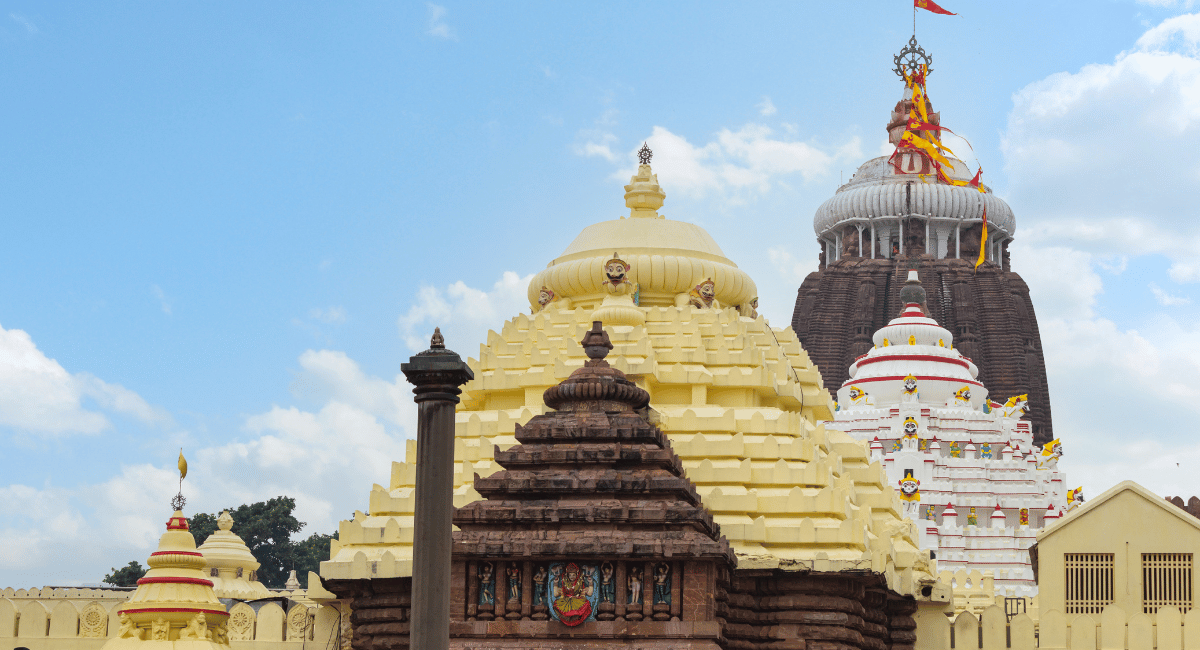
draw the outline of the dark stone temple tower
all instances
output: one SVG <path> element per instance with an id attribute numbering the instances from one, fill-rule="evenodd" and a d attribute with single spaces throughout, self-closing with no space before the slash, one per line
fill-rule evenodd
<path id="1" fill-rule="evenodd" d="M 808 275 L 799 289 L 791 326 L 820 371 L 826 387 L 833 393 L 848 379 L 848 366 L 872 347 L 871 336 L 904 308 L 898 296 L 909 270 L 918 270 L 928 298 L 928 315 L 953 332 L 957 348 L 979 366 L 979 378 L 998 400 L 1028 393 L 1028 419 L 1032 422 L 1035 444 L 1053 440 L 1050 400 L 1039 330 L 1027 284 L 1009 266 L 1008 246 L 1016 229 L 1012 209 L 985 186 L 971 186 L 972 176 L 965 163 L 950 156 L 944 179 L 933 171 L 929 155 L 901 143 L 912 118 L 912 92 L 906 82 L 905 93 L 894 108 L 887 128 L 891 142 L 900 146 L 895 155 L 869 160 L 816 211 L 814 226 L 821 249 L 818 270 Z M 897 72 L 905 55 L 931 61 L 913 42 L 897 58 Z M 983 254 L 984 262 L 977 269 L 985 209 L 988 235 Z M 940 126 L 940 118 L 924 95 L 928 124 Z M 928 131 L 916 131 L 931 139 Z"/>

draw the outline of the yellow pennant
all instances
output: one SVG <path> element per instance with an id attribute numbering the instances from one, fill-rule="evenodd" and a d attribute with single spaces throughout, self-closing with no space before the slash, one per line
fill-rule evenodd
<path id="1" fill-rule="evenodd" d="M 931 158 L 946 166 L 954 167 L 948 160 L 944 157 L 933 144 L 908 130 L 902 136 L 902 141 L 907 142 L 929 154 Z"/>
<path id="2" fill-rule="evenodd" d="M 983 213 L 982 231 L 979 256 L 975 266 L 976 270 L 985 261 L 986 249 L 986 245 L 988 233 L 986 210 L 986 206 Z"/>
<path id="3" fill-rule="evenodd" d="M 186 460 L 183 454 L 181 449 L 179 456 L 177 465 L 180 473 L 180 478 L 181 482 L 186 477 L 188 468 Z"/>

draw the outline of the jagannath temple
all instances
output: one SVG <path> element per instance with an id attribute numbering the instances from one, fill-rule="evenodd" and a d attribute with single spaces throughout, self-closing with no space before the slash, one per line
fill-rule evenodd
<path id="1" fill-rule="evenodd" d="M 917 603 L 949 600 L 913 522 L 902 519 L 901 501 L 862 443 L 818 423 L 832 418 L 833 404 L 817 370 L 789 328 L 773 329 L 756 310 L 756 286 L 701 227 L 658 214 L 666 195 L 651 167 L 649 148 L 643 148 L 640 165 L 624 191 L 629 215 L 589 226 L 529 284 L 530 313 L 512 317 L 482 345 L 456 414 L 455 532 L 451 618 L 452 647 L 473 647 L 486 637 L 489 648 L 584 647 L 604 639 L 637 639 L 641 647 L 809 648 L 904 648 L 913 646 Z M 394 463 L 389 486 L 375 485 L 366 511 L 345 522 L 321 571 L 326 588 L 351 602 L 354 648 L 392 648 L 407 644 L 415 494 L 415 445 L 409 445 L 408 460 Z M 604 387 L 591 402 L 579 403 L 587 386 Z"/>
<path id="2" fill-rule="evenodd" d="M 893 488 L 899 491 L 906 516 L 919 522 L 921 548 L 935 551 L 940 570 L 976 570 L 993 574 L 996 593 L 1010 597 L 1031 597 L 1038 592 L 1028 552 L 1041 528 L 1056 521 L 1082 495 L 1067 490 L 1058 463 L 1063 448 L 1058 440 L 1035 446 L 1030 422 L 1022 417 L 1026 404 L 1026 395 L 1012 396 L 1002 403 L 991 399 L 974 362 L 955 347 L 953 334 L 926 314 L 926 293 L 913 270 L 899 296 L 904 311 L 873 335 L 873 347 L 848 367 L 848 378 L 837 391 L 838 398 L 834 422 L 826 424 L 869 443 L 871 459 L 881 461 Z"/>
<path id="3" fill-rule="evenodd" d="M 1026 411 L 1035 443 L 1044 444 L 1054 438 L 1045 366 L 1035 311 L 1025 282 L 1010 268 L 1008 248 L 1017 227 L 1012 209 L 981 182 L 982 169 L 974 172 L 944 144 L 941 115 L 934 110 L 925 87 L 933 59 L 913 38 L 895 59 L 895 70 L 905 84 L 887 124 L 888 139 L 896 148 L 893 154 L 869 160 L 817 210 L 813 223 L 820 249 L 818 270 L 808 275 L 799 289 L 791 326 L 820 371 L 827 387 L 841 387 L 853 362 L 872 347 L 871 336 L 902 309 L 899 294 L 909 270 L 918 270 L 929 299 L 928 313 L 954 334 L 958 349 L 978 364 L 980 380 L 1002 395 L 1027 395 Z"/>

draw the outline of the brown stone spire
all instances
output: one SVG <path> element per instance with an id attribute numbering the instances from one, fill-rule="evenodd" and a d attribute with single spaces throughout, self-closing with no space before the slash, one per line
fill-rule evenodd
<path id="1" fill-rule="evenodd" d="M 602 556 L 634 549 L 630 557 L 667 554 L 726 558 L 733 564 L 733 555 L 710 514 L 701 504 L 696 488 L 684 475 L 682 464 L 663 433 L 636 411 L 647 406 L 650 397 L 604 359 L 612 345 L 598 321 L 581 342 L 591 360 L 561 383 L 544 391 L 545 403 L 556 411 L 540 415 L 516 429 L 517 446 L 496 453 L 496 460 L 505 470 L 475 481 L 475 488 L 485 499 L 458 509 L 453 522 L 463 531 L 455 536 L 456 546 L 469 554 L 475 544 L 493 545 L 501 528 L 505 548 L 525 556 L 559 556 L 569 549 L 572 554 Z"/>
<path id="2" fill-rule="evenodd" d="M 563 382 L 544 391 L 545 404 L 555 410 L 535 417 L 514 432 L 519 445 L 494 454 L 503 470 L 484 479 L 476 475 L 474 486 L 483 499 L 458 509 L 454 518 L 454 570 L 461 586 L 462 622 L 450 624 L 453 637 L 517 637 L 556 638 L 563 626 L 580 627 L 571 637 L 581 648 L 604 639 L 637 639 L 648 647 L 715 648 L 720 626 L 716 618 L 716 593 L 728 580 L 736 559 L 664 434 L 641 414 L 650 397 L 604 359 L 613 346 L 598 320 L 580 342 L 590 359 Z M 515 638 L 512 644 L 495 647 L 532 647 Z M 688 629 L 668 627 L 679 621 L 688 621 Z"/>

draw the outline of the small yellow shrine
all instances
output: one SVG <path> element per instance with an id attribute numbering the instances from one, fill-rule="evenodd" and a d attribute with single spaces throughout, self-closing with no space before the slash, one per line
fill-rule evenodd
<path id="1" fill-rule="evenodd" d="M 198 549 L 207 562 L 206 570 L 208 579 L 213 582 L 213 588 L 218 597 L 245 600 L 268 598 L 273 595 L 257 578 L 256 571 L 261 565 L 254 557 L 244 541 L 232 531 L 233 519 L 226 510 L 217 518 L 218 530 L 212 533 Z M 288 589 L 299 589 L 297 582 L 293 588 L 289 583 Z"/>
<path id="2" fill-rule="evenodd" d="M 790 328 L 774 329 L 757 312 L 757 287 L 701 227 L 657 214 L 666 198 L 643 147 L 642 163 L 624 190 L 629 216 L 588 226 L 528 287 L 532 315 L 519 314 L 490 335 L 478 358 L 468 360 L 476 378 L 464 386 L 456 417 L 456 507 L 479 499 L 472 480 L 499 470 L 493 451 L 515 445 L 514 427 L 545 411 L 542 392 L 564 380 L 588 359 L 577 342 L 595 319 L 603 322 L 615 348 L 607 359 L 650 394 L 651 418 L 664 432 L 737 555 L 739 568 L 877 572 L 886 576 L 888 587 L 906 596 L 937 587 L 928 554 L 918 550 L 915 526 L 900 517 L 901 507 L 878 462 L 870 462 L 865 444 L 815 423 L 832 418 L 833 405 L 817 371 Z M 395 461 L 388 486 L 375 485 L 369 497 L 369 514 L 357 511 L 353 520 L 343 522 L 320 575 L 333 580 L 411 576 L 415 465 Z M 415 459 L 415 441 L 409 441 L 408 459 Z"/>
<path id="3" fill-rule="evenodd" d="M 229 648 L 226 625 L 229 614 L 213 592 L 213 583 L 204 577 L 205 557 L 198 552 L 186 518 L 177 509 L 167 523 L 167 530 L 160 539 L 159 547 L 148 559 L 149 570 L 138 582 L 138 588 L 128 602 L 117 608 L 120 625 L 115 637 L 104 644 L 103 650 L 141 649 L 160 648 L 167 650 L 199 650 Z"/>

